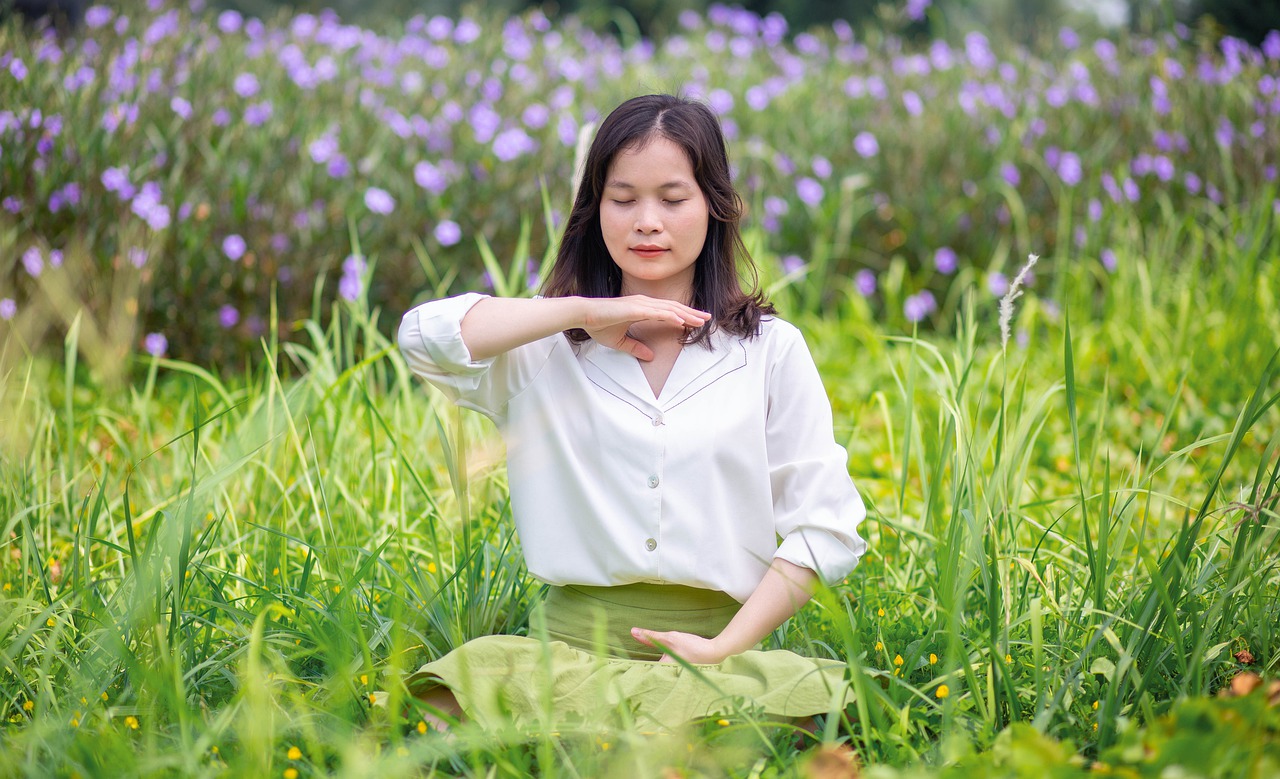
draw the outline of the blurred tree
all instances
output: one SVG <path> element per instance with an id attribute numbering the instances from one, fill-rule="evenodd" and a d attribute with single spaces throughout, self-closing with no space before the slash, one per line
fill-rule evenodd
<path id="1" fill-rule="evenodd" d="M 1280 0 L 1194 0 L 1191 4 L 1186 19 L 1193 24 L 1208 15 L 1220 25 L 1224 33 L 1247 41 L 1254 46 L 1259 45 L 1269 30 L 1280 30 Z"/>

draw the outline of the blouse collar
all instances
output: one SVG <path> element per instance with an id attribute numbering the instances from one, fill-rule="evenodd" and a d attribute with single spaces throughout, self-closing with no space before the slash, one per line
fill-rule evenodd
<path id="1" fill-rule="evenodd" d="M 748 360 L 742 338 L 717 329 L 710 334 L 707 345 L 685 345 L 677 358 L 659 396 L 655 398 L 637 358 L 625 352 L 601 346 L 593 341 L 584 342 L 580 352 L 588 378 L 602 388 L 620 397 L 646 414 L 668 411 L 730 373 L 745 366 Z"/>

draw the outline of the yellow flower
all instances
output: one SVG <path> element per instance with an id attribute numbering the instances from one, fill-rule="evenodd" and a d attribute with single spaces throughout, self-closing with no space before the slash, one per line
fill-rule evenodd
<path id="1" fill-rule="evenodd" d="M 277 566 L 275 567 L 274 567 L 272 571 L 272 575 L 278 575 L 280 571 L 279 567 Z"/>
<path id="2" fill-rule="evenodd" d="M 1099 701 L 1095 700 L 1092 704 L 1092 709 L 1096 711 L 1099 707 Z"/>
<path id="3" fill-rule="evenodd" d="M 342 591 L 341 585 L 336 584 L 332 586 L 332 590 L 334 594 L 338 594 Z"/>
<path id="4" fill-rule="evenodd" d="M 10 583 L 6 582 L 3 586 L 3 591 L 5 592 L 9 592 L 12 588 Z"/>
<path id="5" fill-rule="evenodd" d="M 902 666 L 904 663 L 903 657 L 899 654 L 895 656 L 893 662 L 895 666 Z"/>
<path id="6" fill-rule="evenodd" d="M 941 700 L 946 698 L 950 695 L 949 687 L 944 684 L 939 685 L 935 692 L 936 697 Z"/>
<path id="7" fill-rule="evenodd" d="M 31 700 L 27 700 L 23 703 L 22 707 L 24 711 L 29 712 L 34 709 L 34 702 Z"/>
<path id="8" fill-rule="evenodd" d="M 129 715 L 131 716 L 126 716 L 124 721 L 125 725 L 131 729 L 136 730 L 139 728 L 139 722 L 135 716 Z"/>
<path id="9" fill-rule="evenodd" d="M 429 562 L 427 566 L 428 573 L 435 574 L 438 570 L 437 565 L 433 562 Z"/>
<path id="10" fill-rule="evenodd" d="M 929 663 L 932 665 L 936 665 L 938 661 L 938 658 L 936 654 L 930 652 L 929 659 Z"/>
<path id="11" fill-rule="evenodd" d="M 417 725 L 416 730 L 421 734 L 426 734 L 428 727 L 425 721 L 420 721 Z"/>
<path id="12" fill-rule="evenodd" d="M 284 779 L 297 779 L 299 773 L 297 769 L 292 767 L 284 769 L 283 775 Z"/>
<path id="13" fill-rule="evenodd" d="M 108 693 L 104 691 L 101 695 L 101 699 L 105 702 L 108 701 Z"/>
<path id="14" fill-rule="evenodd" d="M 884 647 L 883 643 L 881 641 L 877 641 L 874 647 L 875 651 L 883 651 Z"/>
<path id="15" fill-rule="evenodd" d="M 726 727 L 730 724 L 729 720 L 725 719 L 717 719 L 717 724 L 722 727 Z"/>
<path id="16" fill-rule="evenodd" d="M 367 686 L 368 682 L 368 674 L 362 674 L 359 678 L 362 686 Z"/>
<path id="17" fill-rule="evenodd" d="M 74 728 L 79 728 L 80 724 L 78 717 L 72 717 L 70 721 L 70 725 Z"/>
<path id="18" fill-rule="evenodd" d="M 81 704 L 83 705 L 87 705 L 87 698 L 82 696 L 80 700 Z"/>
<path id="19" fill-rule="evenodd" d="M 886 614 L 883 608 L 879 608 L 877 611 L 877 616 L 880 617 L 884 617 Z"/>
<path id="20" fill-rule="evenodd" d="M 370 692 L 368 695 L 368 700 L 371 705 L 377 705 L 377 696 L 376 692 Z"/>
<path id="21" fill-rule="evenodd" d="M 602 751 L 607 751 L 611 748 L 611 743 L 609 742 L 602 742 L 601 747 Z"/>
<path id="22" fill-rule="evenodd" d="M 287 756 L 289 760 L 298 760 L 302 757 L 302 753 L 300 749 L 296 745 L 290 747 L 287 752 Z"/>
<path id="23" fill-rule="evenodd" d="M 56 625 L 56 621 L 53 617 L 49 617 L 46 622 L 46 626 L 52 627 Z"/>
<path id="24" fill-rule="evenodd" d="M 210 749 L 211 753 L 215 755 L 219 754 L 219 748 L 215 745 L 214 745 L 210 747 Z"/>
<path id="25" fill-rule="evenodd" d="M 1008 664 L 1012 664 L 1013 660 L 1011 654 L 1006 654 L 1005 657 L 1005 663 Z"/>

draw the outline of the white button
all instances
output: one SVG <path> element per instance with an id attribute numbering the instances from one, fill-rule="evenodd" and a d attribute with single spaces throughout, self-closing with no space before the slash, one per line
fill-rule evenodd
<path id="1" fill-rule="evenodd" d="M 656 540 L 652 538 L 648 538 L 645 543 L 645 546 L 648 551 L 655 551 L 657 544 Z"/>
<path id="2" fill-rule="evenodd" d="M 657 416 L 652 418 L 651 422 L 653 426 L 657 427 L 664 424 L 663 416 L 660 414 Z"/>
<path id="3" fill-rule="evenodd" d="M 656 488 L 659 484 L 659 477 L 656 475 L 652 475 L 648 478 L 647 483 L 650 488 Z"/>

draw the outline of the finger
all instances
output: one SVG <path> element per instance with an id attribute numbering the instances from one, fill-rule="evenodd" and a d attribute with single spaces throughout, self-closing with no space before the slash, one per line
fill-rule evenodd
<path id="1" fill-rule="evenodd" d="M 639 341 L 626 336 L 620 346 L 620 350 L 626 351 L 638 359 L 644 361 L 652 361 L 655 356 L 651 348 Z"/>
<path id="2" fill-rule="evenodd" d="M 642 643 L 648 646 L 653 646 L 652 640 L 649 631 L 636 627 L 631 630 L 633 638 Z"/>
<path id="3" fill-rule="evenodd" d="M 663 654 L 658 663 L 675 663 L 674 659 L 668 654 Z"/>

